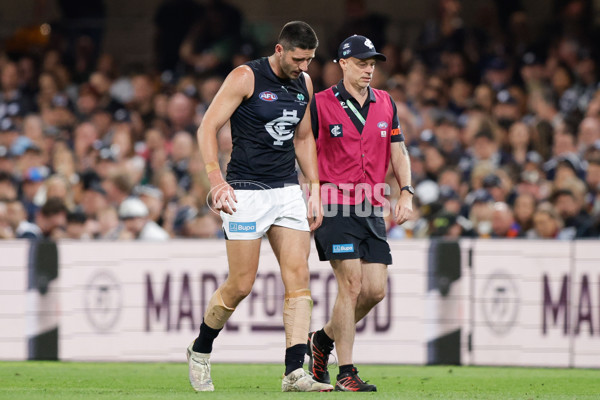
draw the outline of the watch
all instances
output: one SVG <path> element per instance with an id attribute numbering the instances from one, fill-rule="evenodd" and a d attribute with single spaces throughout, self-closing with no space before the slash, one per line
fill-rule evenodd
<path id="1" fill-rule="evenodd" d="M 409 192 L 412 196 L 413 195 L 415 194 L 415 190 L 413 186 L 409 185 L 405 186 L 400 189 L 401 192 L 405 190 Z"/>

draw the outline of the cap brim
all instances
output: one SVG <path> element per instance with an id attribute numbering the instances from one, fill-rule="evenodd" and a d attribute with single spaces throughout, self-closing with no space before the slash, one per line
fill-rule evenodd
<path id="1" fill-rule="evenodd" d="M 368 53 L 353 54 L 350 56 L 361 60 L 363 60 L 373 58 L 377 60 L 383 61 L 387 60 L 386 56 L 380 53 L 376 52 L 366 52 Z"/>

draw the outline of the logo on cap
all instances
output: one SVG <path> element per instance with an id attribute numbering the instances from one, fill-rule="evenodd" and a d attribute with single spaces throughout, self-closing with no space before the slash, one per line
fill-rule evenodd
<path id="1" fill-rule="evenodd" d="M 374 46 L 370 39 L 367 38 L 364 43 L 365 45 L 366 46 L 371 49 L 374 49 Z"/>

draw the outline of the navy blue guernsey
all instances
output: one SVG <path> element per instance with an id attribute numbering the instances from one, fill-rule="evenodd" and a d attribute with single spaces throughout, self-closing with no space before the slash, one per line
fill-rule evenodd
<path id="1" fill-rule="evenodd" d="M 296 128 L 305 114 L 309 98 L 308 91 L 303 73 L 298 79 L 279 79 L 271 68 L 267 58 L 262 58 L 247 63 L 254 73 L 254 91 L 251 97 L 243 101 L 230 117 L 233 147 L 230 161 L 227 168 L 226 180 L 235 189 L 259 189 L 267 187 L 273 188 L 282 187 L 287 184 L 299 184 L 295 164 L 295 154 L 293 139 Z M 264 185 L 245 184 L 249 181 L 258 182 Z"/>

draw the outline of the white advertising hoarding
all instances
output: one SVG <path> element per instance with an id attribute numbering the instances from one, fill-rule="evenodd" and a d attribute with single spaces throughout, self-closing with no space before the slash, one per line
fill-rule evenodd
<path id="1" fill-rule="evenodd" d="M 183 361 L 186 346 L 195 338 L 206 305 L 216 287 L 227 277 L 227 262 L 224 241 L 193 241 L 178 240 L 162 243 L 140 242 L 59 242 L 62 316 L 60 328 L 59 357 L 63 360 L 90 360 Z M 394 262 L 389 274 L 388 297 L 358 326 L 354 354 L 356 362 L 371 363 L 423 363 L 425 359 L 422 320 L 428 241 L 392 242 Z M 277 262 L 267 242 L 263 242 L 258 273 L 252 293 L 239 306 L 217 339 L 212 359 L 217 362 L 284 362 L 284 337 L 282 313 L 284 291 Z M 336 282 L 328 263 L 320 262 L 313 247 L 310 258 L 311 289 L 314 302 L 312 328 L 319 329 L 327 319 L 336 296 Z"/>
<path id="2" fill-rule="evenodd" d="M 1 241 L 0 269 L 0 359 L 7 360 L 23 360 L 27 358 L 26 317 L 27 291 L 27 277 L 28 253 L 30 245 L 29 241 Z"/>
<path id="3" fill-rule="evenodd" d="M 600 367 L 599 296 L 600 259 L 597 254 L 598 242 L 524 241 L 480 241 L 475 241 L 473 251 L 471 321 L 471 349 L 469 363 L 475 365 L 503 365 L 565 367 Z"/>
<path id="4" fill-rule="evenodd" d="M 462 327 L 461 363 L 467 365 L 499 365 L 600 368 L 600 258 L 598 241 L 563 242 L 559 241 L 481 240 L 461 241 L 462 277 L 451 285 L 448 296 L 428 289 L 429 240 L 391 241 L 394 264 L 390 267 L 387 298 L 358 325 L 354 355 L 356 363 L 393 363 L 424 364 L 428 361 L 427 340 L 445 334 L 448 326 Z M 59 358 L 63 360 L 144 361 L 183 361 L 185 348 L 196 335 L 206 305 L 212 293 L 228 274 L 224 241 L 194 241 L 176 240 L 168 242 L 86 242 L 64 241 L 59 243 L 59 279 L 54 281 L 59 327 Z M 283 363 L 284 334 L 282 321 L 283 289 L 277 263 L 268 243 L 263 242 L 258 274 L 252 293 L 240 305 L 216 342 L 212 360 L 219 362 L 266 362 Z M 0 360 L 22 360 L 28 357 L 27 342 L 30 322 L 41 326 L 47 313 L 42 305 L 28 304 L 32 293 L 27 287 L 30 242 L 26 241 L 2 241 L 0 245 Z M 313 301 L 312 329 L 319 329 L 329 317 L 336 293 L 336 282 L 328 263 L 320 262 L 313 247 L 309 260 Z M 43 319 L 31 320 L 34 313 Z"/>
<path id="5" fill-rule="evenodd" d="M 575 264 L 572 274 L 564 273 L 571 283 L 571 291 L 569 297 L 571 305 L 570 324 L 567 330 L 569 336 L 573 338 L 573 352 L 572 367 L 600 368 L 600 256 L 599 251 L 600 247 L 598 241 L 581 241 L 574 243 L 574 252 Z"/>

